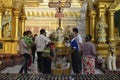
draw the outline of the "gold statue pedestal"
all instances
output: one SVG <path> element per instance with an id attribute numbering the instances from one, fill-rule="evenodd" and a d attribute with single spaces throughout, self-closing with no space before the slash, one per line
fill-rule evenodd
<path id="1" fill-rule="evenodd" d="M 64 55 L 65 53 L 65 44 L 62 42 L 55 42 L 55 49 L 56 55 L 60 56 L 58 55 Z"/>
<path id="2" fill-rule="evenodd" d="M 70 74 L 71 70 L 70 67 L 70 63 L 65 63 L 67 64 L 62 64 L 54 66 L 53 64 L 52 69 L 52 73 L 55 74 Z"/>
<path id="3" fill-rule="evenodd" d="M 52 74 L 70 74 L 71 73 L 71 69 L 70 58 L 69 54 L 70 54 L 68 50 L 71 50 L 69 48 L 65 46 L 65 43 L 61 42 L 55 42 L 55 49 L 56 57 L 54 61 L 52 61 L 52 62 L 51 68 Z"/>
<path id="4" fill-rule="evenodd" d="M 105 58 L 108 52 L 108 45 L 105 43 L 99 43 L 101 44 L 96 44 L 97 50 L 97 52 L 101 54 L 103 58 L 104 57 Z"/>
<path id="5" fill-rule="evenodd" d="M 18 40 L 16 40 L 9 38 L 0 38 L 0 54 L 18 54 L 18 49 L 19 45 L 18 44 Z"/>

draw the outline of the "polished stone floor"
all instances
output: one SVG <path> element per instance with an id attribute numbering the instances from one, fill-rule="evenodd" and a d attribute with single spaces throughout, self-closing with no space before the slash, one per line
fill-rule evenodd
<path id="1" fill-rule="evenodd" d="M 7 67 L 0 71 L 0 73 L 18 73 L 21 67 L 21 65 L 15 65 L 11 67 Z M 34 56 L 36 56 L 35 61 L 35 63 L 31 65 L 31 66 L 28 71 L 28 73 L 39 73 L 37 69 L 37 55 Z M 95 70 L 95 74 L 103 74 L 103 72 L 101 70 L 97 69 Z M 72 70 L 71 73 L 72 74 L 74 74 Z"/>
<path id="2" fill-rule="evenodd" d="M 2 73 L 18 73 L 22 65 L 17 65 L 10 67 L 6 67 L 6 68 L 0 71 Z M 29 66 L 28 73 L 38 73 L 37 68 L 37 63 L 33 64 L 32 64 L 30 68 Z"/>
<path id="3" fill-rule="evenodd" d="M 10 67 L 6 67 L 6 68 L 0 71 L 0 73 L 18 73 L 21 67 L 21 65 L 17 65 Z M 37 69 L 37 62 L 33 63 L 35 64 L 32 64 L 28 71 L 28 73 L 39 73 Z M 103 74 L 101 70 L 97 69 L 96 68 L 95 74 Z M 72 70 L 71 73 L 72 74 L 73 74 Z"/>

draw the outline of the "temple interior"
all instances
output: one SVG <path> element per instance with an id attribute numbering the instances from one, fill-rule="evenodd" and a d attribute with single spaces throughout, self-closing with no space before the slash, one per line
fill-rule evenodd
<path id="1" fill-rule="evenodd" d="M 47 33 L 47 38 L 51 33 L 55 34 L 56 31 L 59 27 L 62 30 L 60 34 L 56 34 L 59 36 L 67 34 L 67 30 L 68 31 L 72 32 L 72 28 L 77 28 L 82 38 L 83 42 L 85 41 L 85 36 L 89 34 L 92 36 L 92 43 L 94 43 L 96 47 L 97 53 L 101 55 L 103 60 L 104 60 L 102 66 L 99 66 L 95 61 L 95 74 L 100 74 L 99 76 L 95 75 L 91 76 L 84 75 L 80 78 L 75 80 L 119 80 L 120 76 L 116 76 L 120 74 L 120 63 L 119 65 L 120 59 L 120 9 L 120 0 L 0 0 L 0 80 L 9 80 L 8 75 L 9 74 L 12 76 L 16 75 L 10 80 L 17 80 L 21 78 L 20 80 L 44 80 L 39 76 L 43 73 L 39 73 L 37 69 L 37 54 L 35 54 L 35 63 L 31 65 L 30 70 L 28 70 L 28 78 L 25 78 L 26 76 L 21 77 L 21 74 L 19 74 L 20 67 L 21 67 L 24 60 L 21 56 L 19 44 L 19 40 L 23 37 L 23 32 L 29 30 L 31 31 L 33 35 L 35 34 L 39 35 L 40 33 L 40 29 L 45 29 Z M 65 75 L 72 75 L 74 74 L 72 70 L 70 60 L 67 64 L 67 68 L 63 69 L 59 68 L 60 69 L 54 68 L 53 64 L 52 66 L 52 72 L 53 76 L 51 77 L 56 77 L 61 79 L 50 79 L 51 75 L 44 75 L 47 77 L 45 80 L 70 80 L 66 77 L 62 78 L 59 77 L 63 77 L 62 74 Z M 70 50 L 62 43 L 58 43 L 58 41 L 63 41 L 61 37 L 60 40 L 56 40 L 54 39 L 56 45 L 55 47 L 59 49 L 59 48 L 63 51 L 56 51 L 57 55 L 57 56 L 61 56 L 64 55 L 67 60 L 66 56 L 70 55 Z M 115 62 L 112 63 L 116 66 L 116 69 L 110 70 L 108 69 L 107 60 L 109 56 L 109 46 L 111 46 L 114 50 Z M 98 31 L 100 30 L 98 24 L 100 20 L 104 20 L 102 25 L 106 25 L 103 31 L 102 32 Z M 108 79 L 108 75 L 105 75 L 111 73 L 110 75 L 111 75 L 110 79 Z M 62 61 L 60 57 L 60 62 Z M 105 77 L 101 79 L 100 79 L 101 77 Z"/>

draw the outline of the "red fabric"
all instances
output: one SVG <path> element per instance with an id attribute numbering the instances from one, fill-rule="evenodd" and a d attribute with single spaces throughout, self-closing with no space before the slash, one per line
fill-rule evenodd
<path id="1" fill-rule="evenodd" d="M 51 45 L 50 48 L 50 50 L 54 50 L 55 46 L 53 45 Z"/>
<path id="2" fill-rule="evenodd" d="M 95 59 L 91 56 L 86 56 L 82 57 L 82 63 L 83 69 L 83 73 L 88 74 L 94 74 L 95 72 Z"/>
<path id="3" fill-rule="evenodd" d="M 32 58 L 30 57 L 28 64 L 28 67 L 31 66 L 32 62 Z"/>

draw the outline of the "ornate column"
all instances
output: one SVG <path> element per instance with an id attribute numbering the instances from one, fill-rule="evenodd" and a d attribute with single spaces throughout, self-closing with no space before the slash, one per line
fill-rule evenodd
<path id="1" fill-rule="evenodd" d="M 98 17 L 99 19 L 102 15 L 104 19 L 105 17 L 105 9 L 100 9 L 99 12 L 99 17 Z"/>
<path id="2" fill-rule="evenodd" d="M 90 14 L 90 34 L 92 37 L 92 41 L 96 41 L 94 40 L 95 38 L 95 33 L 94 35 L 95 31 L 95 18 L 96 14 L 95 11 L 91 11 Z"/>
<path id="3" fill-rule="evenodd" d="M 115 9 L 109 9 L 109 38 L 108 39 L 110 42 L 115 40 L 114 37 L 114 15 Z"/>
<path id="4" fill-rule="evenodd" d="M 2 16 L 3 14 L 1 8 L 0 10 L 0 38 L 2 38 Z"/>
<path id="5" fill-rule="evenodd" d="M 18 28 L 19 16 L 19 11 L 14 11 L 15 19 L 15 39 L 18 39 Z"/>
<path id="6" fill-rule="evenodd" d="M 26 16 L 22 16 L 21 19 L 22 17 L 22 27 L 21 31 L 22 29 L 21 33 L 23 34 L 23 33 L 25 30 L 25 22 Z M 22 35 L 22 36 L 23 36 L 24 35 Z"/>
<path id="7" fill-rule="evenodd" d="M 86 34 L 90 34 L 90 30 L 89 23 L 89 17 L 86 17 Z"/>

